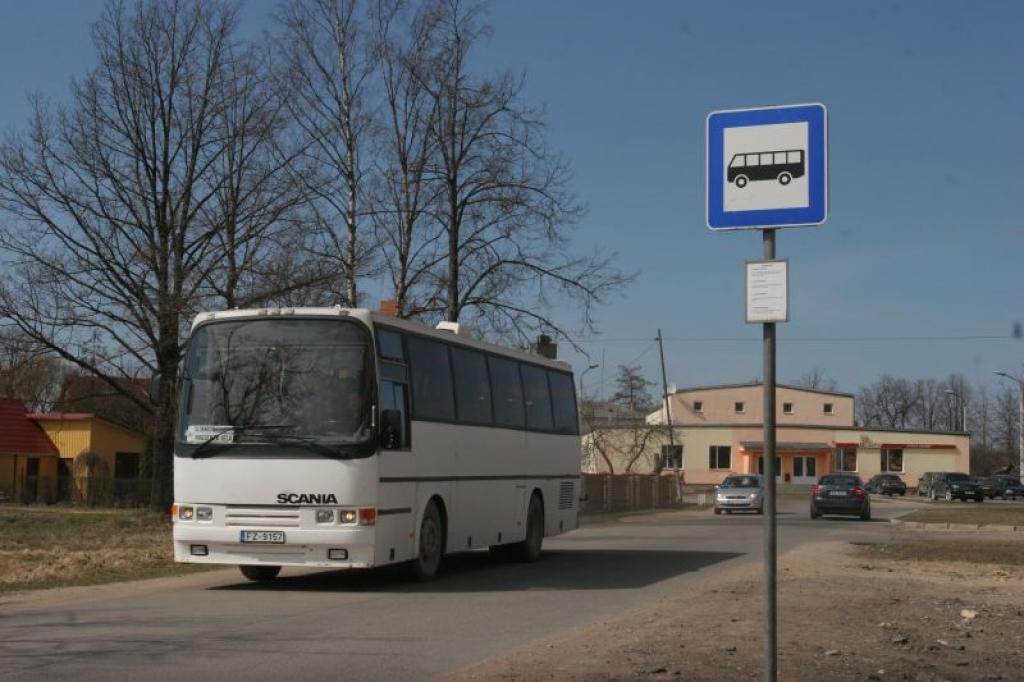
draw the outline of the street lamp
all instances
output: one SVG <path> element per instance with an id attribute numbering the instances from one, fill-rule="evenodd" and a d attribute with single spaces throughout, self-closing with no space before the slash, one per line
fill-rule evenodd
<path id="1" fill-rule="evenodd" d="M 579 382 L 579 404 L 581 416 L 583 411 L 584 393 L 584 377 L 586 373 L 600 366 L 596 363 L 592 363 L 580 373 Z M 592 429 L 587 444 L 587 453 L 589 459 L 593 459 L 593 434 Z M 596 461 L 594 464 L 594 471 L 597 472 Z"/>
<path id="2" fill-rule="evenodd" d="M 584 377 L 586 374 L 588 372 L 599 367 L 599 364 L 595 363 L 591 363 L 580 375 L 579 382 L 580 403 L 581 407 L 584 399 Z"/>
<path id="3" fill-rule="evenodd" d="M 950 389 L 945 389 L 945 394 L 952 396 L 958 400 L 962 408 L 962 414 L 961 431 L 966 432 L 967 430 L 966 426 L 967 414 L 967 407 L 965 399 L 960 394 L 955 391 Z"/>
<path id="4" fill-rule="evenodd" d="M 1018 477 L 1023 484 L 1024 482 L 1024 380 L 1020 379 L 1005 372 L 996 371 L 996 375 L 1012 380 L 1018 384 L 1019 392 L 1019 396 L 1018 433 L 1018 452 L 1019 456 L 1018 469 Z"/>

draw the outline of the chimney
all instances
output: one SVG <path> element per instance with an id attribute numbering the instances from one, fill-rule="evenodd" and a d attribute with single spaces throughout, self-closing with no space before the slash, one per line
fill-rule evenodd
<path id="1" fill-rule="evenodd" d="M 552 360 L 557 359 L 557 344 L 547 334 L 541 334 L 532 345 L 531 350 L 532 352 L 541 356 Z"/>
<path id="2" fill-rule="evenodd" d="M 379 314 L 391 317 L 398 317 L 398 307 L 396 299 L 385 299 L 380 302 L 379 309 Z"/>

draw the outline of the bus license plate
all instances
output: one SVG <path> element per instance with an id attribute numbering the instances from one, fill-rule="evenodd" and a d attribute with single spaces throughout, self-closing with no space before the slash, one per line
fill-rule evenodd
<path id="1" fill-rule="evenodd" d="M 240 536 L 240 542 L 245 543 L 270 544 L 285 544 L 285 533 L 280 531 L 260 531 L 242 530 Z"/>

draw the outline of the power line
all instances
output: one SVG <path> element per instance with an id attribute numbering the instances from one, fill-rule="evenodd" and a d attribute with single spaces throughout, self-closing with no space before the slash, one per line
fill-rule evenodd
<path id="1" fill-rule="evenodd" d="M 922 336 L 864 336 L 808 337 L 780 337 L 779 341 L 812 343 L 821 342 L 835 343 L 852 342 L 902 342 L 947 341 L 996 340 L 1018 340 L 1015 336 L 1003 334 L 999 335 L 978 335 L 944 335 Z M 674 343 L 693 343 L 722 342 L 753 343 L 761 342 L 762 338 L 756 337 L 664 337 L 662 341 Z M 650 337 L 622 338 L 605 338 L 596 337 L 587 339 L 574 339 L 575 343 L 586 344 L 619 343 L 642 343 L 651 341 Z"/>

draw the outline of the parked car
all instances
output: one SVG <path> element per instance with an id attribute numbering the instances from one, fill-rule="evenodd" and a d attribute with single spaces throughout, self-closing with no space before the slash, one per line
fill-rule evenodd
<path id="1" fill-rule="evenodd" d="M 919 483 L 918 495 L 925 495 L 932 500 L 943 498 L 949 501 L 956 499 L 964 500 L 973 499 L 979 503 L 984 501 L 984 494 L 978 484 L 974 483 L 968 474 L 959 472 L 929 472 L 924 475 Z"/>
<path id="2" fill-rule="evenodd" d="M 859 516 L 861 520 L 871 520 L 870 496 L 858 476 L 849 474 L 828 474 L 820 477 L 817 485 L 813 486 L 810 504 L 810 519 L 816 519 L 825 514 L 853 515 Z"/>
<path id="3" fill-rule="evenodd" d="M 917 494 L 919 497 L 924 496 L 931 497 L 931 493 L 932 483 L 937 472 L 925 472 L 918 481 Z"/>
<path id="4" fill-rule="evenodd" d="M 997 489 L 993 480 L 988 477 L 971 477 L 971 481 L 974 482 L 981 491 L 984 497 L 988 499 L 993 499 L 997 494 Z"/>
<path id="5" fill-rule="evenodd" d="M 728 475 L 720 485 L 715 488 L 714 514 L 729 513 L 735 510 L 752 510 L 759 514 L 763 513 L 764 490 L 763 479 L 760 475 L 752 474 Z"/>
<path id="6" fill-rule="evenodd" d="M 1017 477 L 1007 475 L 998 475 L 990 477 L 995 490 L 995 496 L 1005 499 L 1019 499 L 1024 498 L 1024 486 Z"/>
<path id="7" fill-rule="evenodd" d="M 870 479 L 864 488 L 870 493 L 881 494 L 892 496 L 897 494 L 903 496 L 906 494 L 907 487 L 903 480 L 896 474 L 877 474 Z"/>

